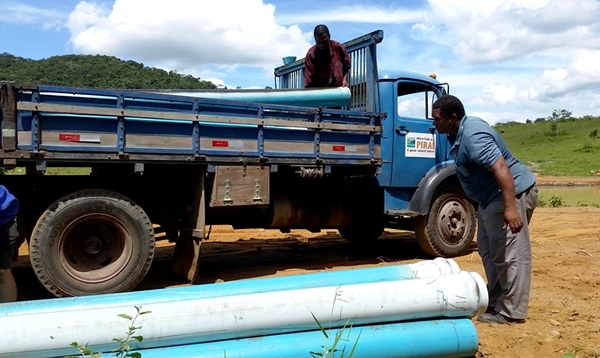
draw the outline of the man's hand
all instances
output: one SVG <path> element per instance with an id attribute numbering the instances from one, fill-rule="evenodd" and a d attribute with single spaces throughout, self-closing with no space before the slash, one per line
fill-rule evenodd
<path id="1" fill-rule="evenodd" d="M 510 227 L 512 233 L 515 234 L 519 233 L 523 227 L 523 222 L 517 209 L 515 205 L 511 207 L 505 207 L 504 214 L 504 222 L 503 229 Z"/>
<path id="2" fill-rule="evenodd" d="M 346 76 L 343 76 L 342 85 L 344 87 L 348 87 L 349 83 L 348 82 L 348 75 L 344 75 Z"/>
<path id="3" fill-rule="evenodd" d="M 506 162 L 501 155 L 500 158 L 494 163 L 490 169 L 494 176 L 502 195 L 504 206 L 504 222 L 503 229 L 510 227 L 511 232 L 515 234 L 519 233 L 523 227 L 523 222 L 516 205 L 514 180 Z"/>

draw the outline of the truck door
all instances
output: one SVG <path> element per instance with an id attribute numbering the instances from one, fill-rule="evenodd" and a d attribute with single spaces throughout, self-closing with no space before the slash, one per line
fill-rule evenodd
<path id="1" fill-rule="evenodd" d="M 435 130 L 431 114 L 431 105 L 437 98 L 436 92 L 430 83 L 411 80 L 399 79 L 395 85 L 396 105 L 394 116 L 392 175 L 392 187 L 416 187 L 423 176 L 445 157 L 446 140 L 442 141 Z"/>

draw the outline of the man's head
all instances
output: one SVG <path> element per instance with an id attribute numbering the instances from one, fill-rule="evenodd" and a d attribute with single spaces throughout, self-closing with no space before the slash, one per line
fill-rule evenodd
<path id="1" fill-rule="evenodd" d="M 434 125 L 439 133 L 456 135 L 461 121 L 465 114 L 463 103 L 457 97 L 450 95 L 444 95 L 434 102 L 432 108 L 432 113 L 434 120 Z"/>
<path id="2" fill-rule="evenodd" d="M 330 34 L 327 26 L 322 24 L 321 25 L 317 25 L 314 30 L 314 36 L 315 42 L 317 47 L 322 50 L 326 50 L 329 48 Z"/>

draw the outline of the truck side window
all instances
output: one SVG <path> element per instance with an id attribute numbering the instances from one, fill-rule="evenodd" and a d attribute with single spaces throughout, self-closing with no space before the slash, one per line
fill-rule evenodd
<path id="1" fill-rule="evenodd" d="M 397 109 L 397 114 L 402 117 L 421 118 L 432 118 L 431 113 L 431 108 L 432 98 L 435 94 L 430 91 L 427 91 L 427 87 L 412 84 L 402 83 L 398 86 Z"/>

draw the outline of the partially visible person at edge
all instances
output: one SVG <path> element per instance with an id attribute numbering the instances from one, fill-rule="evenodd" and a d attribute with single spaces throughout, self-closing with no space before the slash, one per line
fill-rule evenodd
<path id="1" fill-rule="evenodd" d="M 450 153 L 455 162 L 458 178 L 466 194 L 478 204 L 478 217 L 477 246 L 485 269 L 489 299 L 488 310 L 477 317 L 477 321 L 489 323 L 524 323 L 527 316 L 530 291 L 532 258 L 531 251 L 529 225 L 537 201 L 538 191 L 535 177 L 528 168 L 514 157 L 502 138 L 488 123 L 479 118 L 466 115 L 463 105 L 457 97 L 449 95 L 441 96 L 433 105 L 432 112 L 435 126 L 438 132 L 448 134 L 448 140 L 451 145 Z"/>
<path id="2" fill-rule="evenodd" d="M 308 51 L 305 57 L 304 81 L 305 87 L 348 87 L 348 75 L 351 64 L 350 58 L 344 45 L 336 41 L 330 39 L 330 35 L 329 30 L 326 25 L 316 25 L 314 32 L 315 43 Z"/>
<path id="3" fill-rule="evenodd" d="M 16 218 L 19 208 L 19 201 L 2 185 L 0 185 L 0 302 L 9 302 L 16 301 L 17 297 L 17 287 L 10 268 L 13 256 L 14 246 L 18 236 Z"/>

